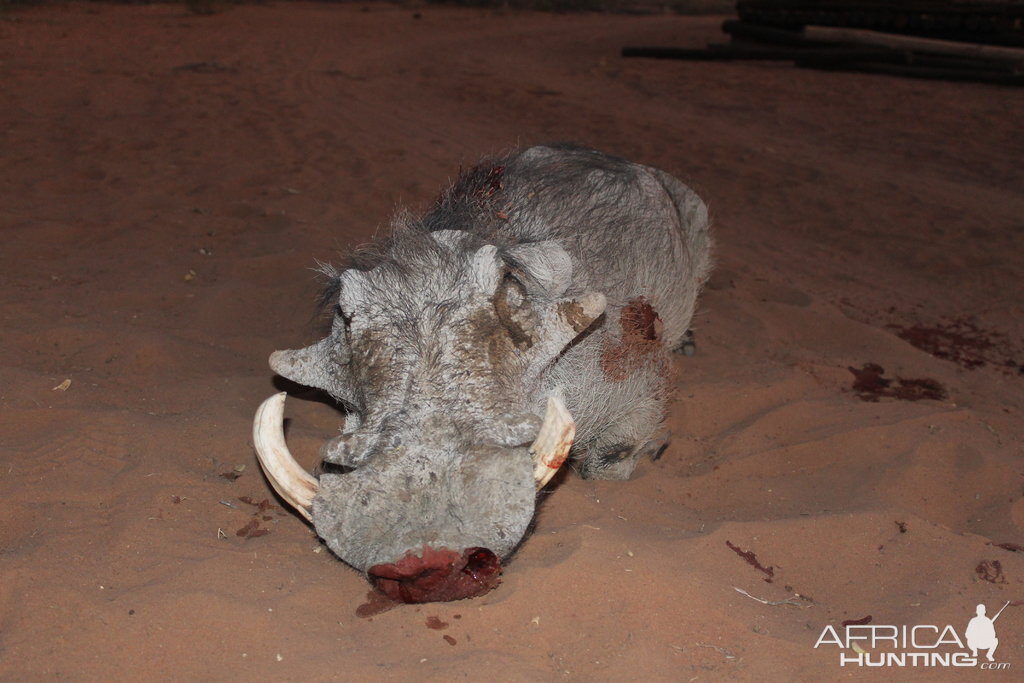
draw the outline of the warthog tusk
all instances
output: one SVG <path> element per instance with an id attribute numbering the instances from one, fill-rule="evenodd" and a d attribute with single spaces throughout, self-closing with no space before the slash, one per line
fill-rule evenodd
<path id="1" fill-rule="evenodd" d="M 253 429 L 253 440 L 260 464 L 268 480 L 279 495 L 307 519 L 311 521 L 311 507 L 313 499 L 318 493 L 319 482 L 302 468 L 290 453 L 285 441 L 283 429 L 284 404 L 287 396 L 286 392 L 280 392 L 265 400 L 256 411 Z"/>
<path id="2" fill-rule="evenodd" d="M 534 473 L 537 489 L 542 488 L 553 476 L 566 460 L 575 435 L 575 424 L 572 417 L 560 399 L 552 396 L 548 400 L 544 420 L 536 438 L 530 449 L 534 457 L 535 465 Z"/>

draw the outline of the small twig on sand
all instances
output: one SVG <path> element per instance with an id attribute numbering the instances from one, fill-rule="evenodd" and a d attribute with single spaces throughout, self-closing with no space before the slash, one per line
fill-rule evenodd
<path id="1" fill-rule="evenodd" d="M 788 599 L 780 601 L 771 601 L 756 597 L 742 589 L 734 586 L 734 590 L 756 601 L 766 605 L 773 606 L 787 605 L 801 608 L 805 608 L 810 606 L 794 599 Z"/>
<path id="2" fill-rule="evenodd" d="M 724 658 L 732 660 L 737 659 L 736 655 L 728 649 L 701 642 L 695 642 L 694 644 L 698 647 L 713 649 L 722 655 Z"/>

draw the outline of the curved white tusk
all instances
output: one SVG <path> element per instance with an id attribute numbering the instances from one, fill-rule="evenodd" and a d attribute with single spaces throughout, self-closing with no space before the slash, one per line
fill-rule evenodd
<path id="1" fill-rule="evenodd" d="M 575 435 L 575 424 L 572 417 L 560 399 L 552 396 L 548 400 L 544 420 L 536 438 L 530 449 L 535 461 L 535 469 L 534 473 L 537 489 L 542 488 L 553 476 L 566 460 Z"/>
<path id="2" fill-rule="evenodd" d="M 268 480 L 279 495 L 307 519 L 311 521 L 311 507 L 313 498 L 318 494 L 319 482 L 295 461 L 286 444 L 283 431 L 283 417 L 286 392 L 280 392 L 265 400 L 256 411 L 253 429 L 253 440 L 260 464 Z"/>

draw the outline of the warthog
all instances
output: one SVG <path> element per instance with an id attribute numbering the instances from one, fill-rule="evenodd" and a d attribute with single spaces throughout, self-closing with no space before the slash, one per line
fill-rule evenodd
<path id="1" fill-rule="evenodd" d="M 691 190 L 665 172 L 583 148 L 549 145 L 491 159 L 464 173 L 422 219 L 399 214 L 388 239 L 357 252 L 346 269 L 324 268 L 330 282 L 325 297 L 334 312 L 331 334 L 307 348 L 273 352 L 270 368 L 290 380 L 326 391 L 348 411 L 341 434 L 322 446 L 324 470 L 318 479 L 303 471 L 288 452 L 282 432 L 283 393 L 268 399 L 257 413 L 253 438 L 265 472 L 278 493 L 309 520 L 330 549 L 392 599 L 408 602 L 445 601 L 480 595 L 497 585 L 502 564 L 522 541 L 535 514 L 537 492 L 567 458 L 584 478 L 628 479 L 641 455 L 658 455 L 668 439 L 662 424 L 674 384 L 670 352 L 685 344 L 696 297 L 711 268 L 707 207 Z"/>

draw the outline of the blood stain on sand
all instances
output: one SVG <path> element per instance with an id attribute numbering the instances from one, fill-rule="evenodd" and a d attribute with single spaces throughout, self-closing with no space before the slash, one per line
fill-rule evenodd
<path id="1" fill-rule="evenodd" d="M 944 387 L 934 379 L 906 379 L 898 377 L 891 379 L 883 377 L 884 368 L 874 363 L 866 363 L 859 369 L 852 367 L 847 368 L 854 376 L 853 389 L 861 400 L 869 402 L 877 402 L 881 396 L 903 400 L 914 401 L 925 399 L 943 401 L 948 395 Z"/>
<path id="2" fill-rule="evenodd" d="M 431 629 L 438 630 L 442 630 L 448 628 L 449 624 L 448 622 L 442 621 L 439 617 L 435 616 L 428 616 L 426 620 L 426 626 Z"/>
<path id="3" fill-rule="evenodd" d="M 976 573 L 981 580 L 996 584 L 1003 584 L 1007 583 L 1000 560 L 982 560 L 975 569 Z"/>
<path id="4" fill-rule="evenodd" d="M 726 540 L 726 545 L 753 567 L 766 575 L 765 582 L 772 583 L 774 576 L 774 566 L 765 567 L 760 562 L 753 551 L 746 551 Z"/>
<path id="5" fill-rule="evenodd" d="M 908 326 L 888 325 L 900 338 L 914 346 L 938 358 L 952 362 L 968 369 L 975 369 L 989 364 L 1011 368 L 1020 366 L 1010 356 L 1010 350 L 1006 349 L 1007 343 L 1006 335 L 1000 333 L 983 330 L 969 320 L 957 319 L 944 323 L 938 323 L 931 326 L 919 325 Z"/>
<path id="6" fill-rule="evenodd" d="M 271 533 L 268 529 L 259 528 L 260 524 L 259 520 L 254 518 L 241 528 L 236 531 L 237 536 L 245 538 L 251 538 L 258 537 Z"/>
<path id="7" fill-rule="evenodd" d="M 997 543 L 989 542 L 989 544 L 1012 552 L 1024 552 L 1024 546 L 1018 544 L 1012 543 Z"/>
<path id="8" fill-rule="evenodd" d="M 449 628 L 449 623 L 444 621 L 437 616 L 427 616 L 426 623 L 427 628 L 435 630 L 443 630 Z M 457 644 L 457 640 L 450 635 L 445 634 L 443 638 L 448 644 L 453 646 Z M 458 618 L 462 615 L 455 615 L 455 618 Z"/>
<path id="9" fill-rule="evenodd" d="M 383 594 L 376 590 L 372 590 L 367 593 L 366 602 L 358 606 L 355 612 L 356 616 L 362 618 L 369 618 L 387 611 L 401 604 L 400 602 L 393 601 Z"/>

